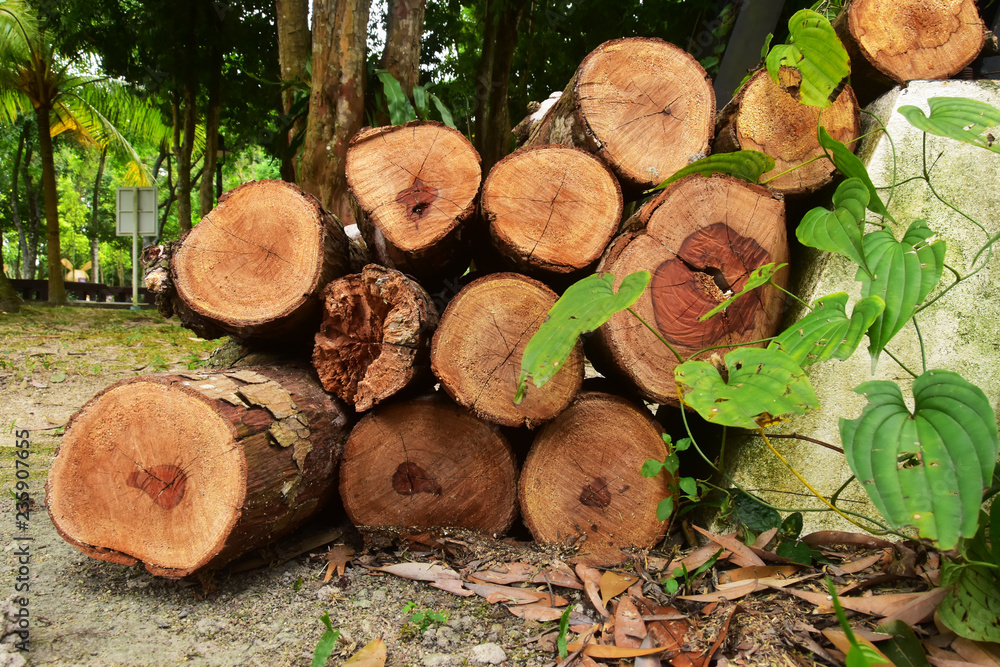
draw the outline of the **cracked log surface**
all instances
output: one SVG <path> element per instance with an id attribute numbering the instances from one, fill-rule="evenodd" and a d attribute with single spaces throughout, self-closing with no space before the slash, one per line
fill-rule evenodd
<path id="1" fill-rule="evenodd" d="M 528 274 L 550 273 L 563 274 L 582 270 L 597 261 L 617 230 L 622 211 L 622 194 L 616 178 L 600 160 L 585 151 L 567 146 L 547 145 L 517 151 L 500 161 L 491 171 L 483 187 L 481 210 L 488 225 L 493 245 L 513 268 Z"/>
<path id="2" fill-rule="evenodd" d="M 352 523 L 361 527 L 388 526 L 461 527 L 496 534 L 506 533 L 516 517 L 517 468 L 511 449 L 498 427 L 478 419 L 440 394 L 377 407 L 355 426 L 346 442 L 340 476 L 340 492 L 344 507 Z"/>
<path id="3" fill-rule="evenodd" d="M 204 337 L 215 338 L 227 332 L 238 339 L 274 340 L 297 336 L 305 329 L 311 337 L 319 314 L 319 292 L 329 281 L 348 272 L 348 244 L 346 235 L 336 218 L 323 210 L 318 201 L 295 185 L 281 181 L 262 180 L 246 183 L 225 194 L 214 209 L 182 239 L 171 260 L 172 284 L 184 307 L 172 309 L 181 316 L 182 324 Z"/>
<path id="4" fill-rule="evenodd" d="M 725 355 L 729 348 L 774 335 L 782 317 L 784 295 L 771 285 L 753 291 L 703 323 L 698 319 L 724 300 L 729 293 L 741 291 L 753 270 L 767 263 L 788 263 L 789 257 L 783 201 L 772 190 L 731 177 L 693 175 L 675 182 L 640 210 L 637 221 L 646 228 L 621 235 L 608 249 L 599 269 L 615 274 L 617 287 L 623 277 L 643 269 L 652 272 L 651 284 L 632 308 L 685 358 L 709 346 L 724 346 L 707 354 Z M 604 375 L 625 380 L 651 402 L 678 405 L 673 369 L 679 362 L 666 346 L 628 311 L 615 314 L 593 337 L 589 357 Z M 785 287 L 788 273 L 787 267 L 775 274 L 774 281 Z"/>
<path id="5" fill-rule="evenodd" d="M 523 519 L 535 539 L 543 543 L 580 544 L 578 561 L 593 565 L 610 565 L 622 562 L 626 556 L 620 549 L 631 547 L 652 548 L 665 534 L 669 523 L 656 520 L 656 506 L 660 500 L 675 493 L 672 482 L 663 473 L 653 478 L 642 477 L 640 471 L 644 462 L 652 458 L 663 461 L 668 453 L 661 436 L 663 430 L 644 407 L 607 393 L 585 391 L 579 394 L 571 406 L 542 428 L 536 437 L 521 472 L 519 498 Z"/>
<path id="6" fill-rule="evenodd" d="M 401 126 L 389 126 L 363 129 L 351 141 L 346 160 L 347 180 L 356 210 L 357 223 L 374 262 L 414 276 L 419 280 L 436 279 L 468 266 L 466 227 L 475 210 L 475 199 L 481 183 L 480 157 L 472 144 L 457 131 L 435 122 L 412 122 Z"/>
<path id="7" fill-rule="evenodd" d="M 297 528 L 336 494 L 337 469 L 349 423 L 344 408 L 323 392 L 308 370 L 290 367 L 263 367 L 213 373 L 184 373 L 141 376 L 117 382 L 95 396 L 71 418 L 48 477 L 46 502 L 54 525 L 64 539 L 90 557 L 130 565 L 140 561 L 156 576 L 182 577 L 200 570 L 212 570 Z"/>
<path id="8" fill-rule="evenodd" d="M 583 383 L 583 354 L 579 343 L 561 369 L 543 388 L 529 386 L 523 401 L 517 405 L 513 404 L 524 348 L 546 318 L 549 310 L 558 298 L 555 292 L 539 282 L 516 273 L 499 273 L 485 276 L 472 282 L 456 295 L 445 311 L 433 339 L 431 355 L 432 369 L 446 392 L 460 405 L 469 409 L 478 417 L 500 425 L 534 427 L 551 419 L 568 406 Z"/>
<path id="9" fill-rule="evenodd" d="M 525 147 L 556 143 L 573 145 L 591 151 L 608 163 L 625 188 L 635 192 L 657 185 L 695 158 L 707 155 L 714 132 L 716 104 L 710 78 L 693 56 L 665 41 L 652 38 L 628 38 L 604 42 L 584 59 L 560 98 L 531 133 Z"/>
<path id="10" fill-rule="evenodd" d="M 430 341 L 440 317 L 430 298 L 421 286 L 398 271 L 368 264 L 360 273 L 346 276 L 330 283 L 323 291 L 324 314 L 320 331 L 316 334 L 313 362 L 325 389 L 356 408 L 358 412 L 365 411 L 408 386 L 431 376 L 429 365 Z"/>

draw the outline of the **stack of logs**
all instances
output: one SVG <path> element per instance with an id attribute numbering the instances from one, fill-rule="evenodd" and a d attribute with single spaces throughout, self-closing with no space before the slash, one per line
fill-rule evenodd
<path id="1" fill-rule="evenodd" d="M 710 79 L 692 56 L 661 40 L 638 38 L 605 42 L 585 59 L 562 95 L 547 113 L 520 126 L 524 146 L 495 165 L 483 182 L 478 154 L 461 133 L 432 122 L 364 129 L 352 140 L 346 166 L 360 232 L 352 237 L 309 195 L 290 183 L 257 180 L 232 190 L 177 246 L 150 250 L 147 279 L 164 310 L 204 337 L 229 336 L 247 345 L 296 351 L 307 341 L 312 362 L 143 376 L 119 382 L 99 393 L 72 418 L 48 479 L 48 504 L 54 524 L 65 538 L 90 556 L 123 563 L 141 561 L 154 573 L 176 577 L 219 566 L 296 528 L 338 494 L 350 519 L 359 526 L 460 526 L 502 535 L 520 515 L 537 540 L 578 545 L 581 561 L 606 564 L 621 561 L 627 546 L 654 546 L 668 527 L 654 516 L 657 501 L 673 491 L 670 479 L 641 477 L 642 462 L 667 455 L 661 429 L 641 400 L 676 407 L 675 358 L 632 314 L 620 313 L 576 349 L 552 381 L 513 404 L 522 351 L 565 285 L 596 270 L 622 277 L 642 269 L 654 277 L 634 309 L 684 356 L 710 346 L 717 352 L 774 334 L 782 311 L 783 294 L 768 286 L 704 323 L 698 318 L 743 285 L 755 267 L 789 261 L 784 197 L 812 192 L 831 180 L 834 168 L 825 159 L 759 186 L 726 176 L 688 176 L 641 204 L 642 193 L 712 149 L 761 149 L 777 159 L 773 176 L 822 153 L 816 141 L 819 110 L 803 106 L 760 71 L 717 117 Z M 832 136 L 848 144 L 859 135 L 858 104 L 847 86 L 821 120 Z M 583 381 L 587 359 L 606 378 L 598 388 Z M 861 14 L 872 0 L 855 0 L 850 17 Z"/>

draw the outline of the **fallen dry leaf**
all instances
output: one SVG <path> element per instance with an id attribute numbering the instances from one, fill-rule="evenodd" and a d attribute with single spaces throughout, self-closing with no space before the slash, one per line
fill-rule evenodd
<path id="1" fill-rule="evenodd" d="M 615 659 L 635 657 L 660 653 L 665 649 L 656 647 L 646 649 L 636 648 L 621 648 L 616 646 L 596 644 L 587 644 L 573 643 L 567 645 L 567 650 L 572 651 L 576 651 L 582 649 L 582 654 L 593 658 L 602 659 Z"/>
<path id="2" fill-rule="evenodd" d="M 615 613 L 615 623 L 614 632 L 615 644 L 620 647 L 639 648 L 643 638 L 647 637 L 647 631 L 644 623 L 633 601 L 629 597 L 624 597 L 618 603 Z"/>
<path id="3" fill-rule="evenodd" d="M 716 640 L 708 652 L 703 655 L 699 661 L 692 661 L 696 667 L 705 667 L 710 664 L 712 658 L 724 642 L 727 636 L 730 625 L 737 612 L 744 610 L 740 605 L 736 605 L 720 630 Z M 677 666 L 675 661 L 675 667 Z"/>
<path id="4" fill-rule="evenodd" d="M 851 562 L 844 563 L 838 566 L 841 571 L 848 574 L 854 574 L 862 571 L 876 564 L 885 556 L 886 552 L 882 551 L 868 556 L 863 557 Z"/>
<path id="5" fill-rule="evenodd" d="M 731 551 L 733 555 L 730 557 L 730 561 L 744 567 L 749 566 L 764 566 L 764 561 L 754 553 L 750 548 L 735 537 L 736 533 L 732 533 L 728 535 L 715 535 L 697 526 L 693 526 L 697 531 L 707 538 Z"/>
<path id="6" fill-rule="evenodd" d="M 565 606 L 569 601 L 559 596 L 552 597 L 549 593 L 526 588 L 520 588 L 473 582 L 465 582 L 465 587 L 486 599 L 491 603 L 498 603 L 529 604 L 541 602 L 550 606 Z"/>
<path id="7" fill-rule="evenodd" d="M 387 655 L 386 645 L 382 639 L 376 639 L 360 650 L 343 664 L 344 667 L 383 667 L 386 661 Z"/>
<path id="8" fill-rule="evenodd" d="M 583 591 L 583 585 L 569 567 L 564 565 L 557 565 L 543 568 L 525 563 L 516 562 L 507 564 L 500 564 L 492 566 L 488 569 L 474 572 L 472 576 L 481 581 L 489 583 L 503 585 L 528 582 L 549 584 Z"/>
<path id="9" fill-rule="evenodd" d="M 719 584 L 744 581 L 748 580 L 771 579 L 781 579 L 788 578 L 797 573 L 801 569 L 802 565 L 780 565 L 778 566 L 755 566 L 739 568 L 723 572 L 718 575 L 718 580 Z"/>
<path id="10" fill-rule="evenodd" d="M 883 622 L 888 623 L 896 620 L 900 620 L 911 626 L 918 624 L 930 619 L 939 605 L 950 589 L 946 588 L 936 588 L 920 594 L 913 600 L 892 611 Z"/>
<path id="11" fill-rule="evenodd" d="M 843 630 L 839 628 L 830 628 L 822 630 L 822 633 L 835 647 L 846 655 L 851 647 L 851 643 Z M 869 647 L 885 660 L 885 663 L 875 663 L 878 664 L 885 664 L 892 667 L 893 663 L 868 639 L 855 632 L 858 642 Z"/>
<path id="12" fill-rule="evenodd" d="M 608 601 L 625 591 L 640 579 L 636 576 L 617 573 L 609 570 L 604 572 L 601 576 L 599 587 L 600 591 L 602 603 L 606 608 Z"/>
<path id="13" fill-rule="evenodd" d="M 412 580 L 433 582 L 445 579 L 461 580 L 459 574 L 455 571 L 443 566 L 431 563 L 405 562 L 374 568 L 374 570 L 384 572 Z"/>
<path id="14" fill-rule="evenodd" d="M 861 546 L 873 548 L 885 548 L 893 546 L 891 542 L 869 535 L 842 531 L 816 531 L 803 537 L 802 541 L 812 547 L 827 546 Z"/>
<path id="15" fill-rule="evenodd" d="M 890 594 L 865 597 L 852 597 L 840 596 L 840 602 L 844 608 L 871 615 L 883 617 L 888 616 L 920 596 L 920 592 L 909 594 Z M 832 601 L 829 594 L 805 591 L 777 586 L 773 587 L 799 597 L 832 613 Z"/>
<path id="16" fill-rule="evenodd" d="M 453 579 L 447 578 L 431 582 L 430 585 L 441 590 L 464 597 L 475 595 L 474 592 L 465 588 L 462 581 L 458 579 Z"/>
<path id="17" fill-rule="evenodd" d="M 774 527 L 760 534 L 754 542 L 752 546 L 759 549 L 763 549 L 767 546 L 777 533 L 778 528 Z"/>
<path id="18" fill-rule="evenodd" d="M 725 550 L 720 548 L 715 544 L 709 544 L 698 548 L 683 559 L 672 561 L 666 566 L 665 570 L 667 574 L 672 574 L 674 570 L 683 566 L 688 572 L 692 572 L 710 560 L 718 554 L 721 561 L 725 556 Z"/>
<path id="19" fill-rule="evenodd" d="M 355 552 L 352 548 L 346 545 L 334 545 L 326 555 L 329 564 L 323 579 L 324 583 L 329 582 L 332 577 L 333 571 L 336 570 L 337 574 L 342 577 L 345 575 L 346 565 L 352 559 Z"/>
<path id="20" fill-rule="evenodd" d="M 711 593 L 682 596 L 679 596 L 679 599 L 702 602 L 716 602 L 722 600 L 736 600 L 757 590 L 759 582 L 751 580 L 751 581 L 737 583 L 729 587 L 721 589 Z"/>
<path id="21" fill-rule="evenodd" d="M 661 667 L 661 662 L 657 656 L 641 656 L 636 658 L 633 664 L 633 667 Z M 651 634 L 647 634 L 641 643 L 639 647 L 643 649 L 651 648 L 655 645 Z"/>
<path id="22" fill-rule="evenodd" d="M 507 606 L 507 610 L 512 614 L 523 619 L 541 622 L 559 620 L 564 610 L 547 605 L 536 603 L 532 604 Z"/>
<path id="23" fill-rule="evenodd" d="M 599 571 L 583 564 L 577 564 L 575 570 L 577 575 L 583 583 L 585 591 L 591 603 L 602 616 L 610 617 L 610 614 L 601 600 L 600 589 L 600 585 L 601 575 Z"/>
<path id="24" fill-rule="evenodd" d="M 960 637 L 954 640 L 951 645 L 952 650 L 964 659 L 975 664 L 987 667 L 1000 667 L 1000 645 L 995 643 L 979 642 Z"/>

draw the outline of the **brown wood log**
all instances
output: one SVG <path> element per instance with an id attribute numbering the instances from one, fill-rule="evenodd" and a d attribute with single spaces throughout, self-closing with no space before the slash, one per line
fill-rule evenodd
<path id="1" fill-rule="evenodd" d="M 364 417 L 353 429 L 346 443 L 340 474 L 340 493 L 349 519 L 359 527 L 388 526 L 461 527 L 501 535 L 510 528 L 516 516 L 517 469 L 510 447 L 496 426 L 480 420 L 440 395 L 380 406 Z"/>
<path id="2" fill-rule="evenodd" d="M 609 41 L 601 45 L 585 58 L 558 101 L 534 129 L 525 145 L 532 146 L 554 143 L 571 144 L 595 153 L 611 166 L 624 188 L 634 192 L 657 185 L 695 158 L 703 157 L 709 150 L 715 127 L 715 98 L 710 79 L 698 62 L 688 53 L 669 43 L 654 38 L 629 38 Z"/>
<path id="3" fill-rule="evenodd" d="M 480 158 L 472 144 L 460 133 L 439 123 L 414 122 L 399 126 L 390 126 L 364 129 L 353 138 L 347 156 L 347 179 L 356 209 L 357 222 L 373 261 L 412 275 L 421 280 L 439 277 L 468 266 L 469 259 L 464 238 L 467 224 L 475 211 L 475 201 L 481 182 Z"/>
<path id="4" fill-rule="evenodd" d="M 664 475 L 652 478 L 644 478 L 640 472 L 643 463 L 651 457 L 663 461 L 667 454 L 660 426 L 644 408 L 617 396 L 598 392 L 582 392 L 568 409 L 543 427 L 537 435 L 523 467 L 519 487 L 519 498 L 523 520 L 536 540 L 543 543 L 580 544 L 578 560 L 591 565 L 609 565 L 621 562 L 627 555 L 620 550 L 628 547 L 651 548 L 665 535 L 669 523 L 656 520 L 656 506 L 660 500 L 674 493 L 671 481 Z"/>
<path id="5" fill-rule="evenodd" d="M 288 367 L 217 372 L 150 375 L 122 380 L 99 393 L 71 418 L 47 481 L 47 505 L 54 525 L 64 539 L 90 557 L 128 565 L 141 561 L 152 574 L 171 577 L 217 569 L 238 556 L 289 533 L 317 511 L 336 493 L 336 472 L 347 430 L 347 417 L 342 407 L 325 394 L 307 370 Z"/>
<path id="6" fill-rule="evenodd" d="M 264 180 L 246 183 L 223 195 L 217 207 L 183 238 L 171 261 L 173 287 L 186 308 L 174 308 L 184 325 L 204 336 L 217 337 L 220 330 L 241 339 L 270 340 L 313 334 L 318 323 L 319 292 L 327 282 L 348 272 L 347 237 L 336 218 L 324 211 L 316 199 L 289 182 Z"/>
<path id="7" fill-rule="evenodd" d="M 472 282 L 456 295 L 443 314 L 432 344 L 432 369 L 446 392 L 458 403 L 482 419 L 505 426 L 527 426 L 531 428 L 551 419 L 568 406 L 579 389 L 583 378 L 583 356 L 581 346 L 576 348 L 560 371 L 542 389 L 530 385 L 522 402 L 515 406 L 514 399 L 524 347 L 546 318 L 548 312 L 557 299 L 557 295 L 541 283 L 513 272 L 486 275 Z"/>
<path id="8" fill-rule="evenodd" d="M 760 177 L 772 189 L 783 194 L 802 194 L 812 192 L 830 182 L 836 169 L 829 159 L 819 159 L 773 180 L 769 179 L 824 153 L 817 136 L 820 121 L 833 138 L 851 147 L 860 132 L 860 112 L 851 87 L 845 87 L 831 107 L 825 109 L 801 104 L 771 79 L 766 70 L 760 70 L 742 87 L 735 97 L 721 112 L 713 152 L 730 152 L 740 150 L 753 150 L 765 153 L 775 159 L 775 168 Z"/>
<path id="9" fill-rule="evenodd" d="M 430 298 L 421 286 L 398 271 L 368 264 L 359 274 L 349 275 L 332 282 L 323 290 L 324 316 L 320 331 L 316 335 L 313 362 L 324 388 L 362 412 L 422 378 L 430 378 L 429 357 L 431 337 L 438 322 L 438 313 Z"/>
<path id="10" fill-rule="evenodd" d="M 783 200 L 769 189 L 731 177 L 718 175 L 707 178 L 695 174 L 675 182 L 641 210 L 639 218 L 646 228 L 621 235 L 607 251 L 599 269 L 616 275 L 616 282 L 636 271 L 647 270 L 653 274 L 650 285 L 632 308 L 685 358 L 710 345 L 735 346 L 773 335 L 782 317 L 784 295 L 771 285 L 761 288 L 735 302 L 723 312 L 701 323 L 699 318 L 724 300 L 728 293 L 741 290 L 753 270 L 767 263 L 787 263 L 789 256 Z M 678 362 L 670 350 L 629 312 L 618 313 L 596 332 L 589 357 L 603 374 L 619 377 L 633 385 L 646 399 L 659 403 L 678 404 L 673 371 Z M 775 281 L 783 286 L 787 283 L 787 267 L 776 274 Z M 713 350 L 722 357 L 728 349 Z"/>
<path id="11" fill-rule="evenodd" d="M 622 195 L 617 180 L 606 166 L 590 153 L 568 146 L 548 145 L 516 151 L 500 161 L 491 171 L 483 187 L 480 210 L 489 226 L 492 244 L 514 269 L 531 274 L 563 274 L 581 270 L 597 262 L 618 228 L 622 210 Z"/>

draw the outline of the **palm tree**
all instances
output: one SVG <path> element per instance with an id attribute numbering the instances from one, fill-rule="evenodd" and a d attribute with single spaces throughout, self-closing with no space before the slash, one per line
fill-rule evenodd
<path id="1" fill-rule="evenodd" d="M 152 129 L 164 127 L 158 111 L 131 94 L 122 82 L 88 72 L 94 61 L 82 53 L 68 58 L 61 56 L 45 30 L 40 28 L 23 0 L 0 0 L 0 112 L 12 121 L 20 113 L 34 113 L 37 120 L 42 168 L 42 182 L 45 210 L 50 302 L 63 303 L 67 300 L 61 264 L 57 190 L 52 138 L 63 132 L 73 132 L 102 148 L 110 147 L 131 159 L 130 174 L 135 185 L 152 184 L 153 177 L 134 149 L 115 127 L 115 122 L 143 129 L 149 134 L 158 134 Z"/>

